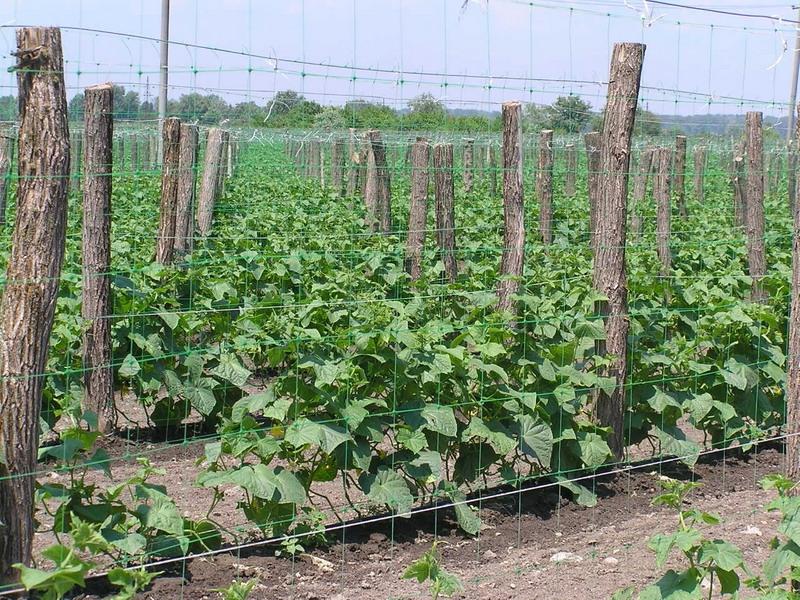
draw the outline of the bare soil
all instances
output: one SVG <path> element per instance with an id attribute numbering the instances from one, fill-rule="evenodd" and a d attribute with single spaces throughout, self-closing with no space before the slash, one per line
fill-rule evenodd
<path id="1" fill-rule="evenodd" d="M 744 456 L 734 450 L 709 455 L 691 471 L 674 461 L 599 477 L 584 484 L 593 486 L 600 499 L 595 507 L 585 509 L 559 494 L 557 488 L 549 487 L 482 500 L 480 510 L 485 527 L 477 537 L 466 536 L 458 529 L 452 509 L 423 512 L 414 516 L 349 526 L 331 533 L 331 544 L 291 558 L 275 557 L 276 548 L 263 546 L 159 567 L 164 572 L 139 599 L 210 599 L 220 597 L 213 589 L 227 587 L 235 579 L 258 578 L 259 584 L 249 598 L 337 599 L 406 599 L 431 598 L 426 585 L 401 579 L 402 571 L 439 539 L 443 567 L 460 577 L 465 590 L 455 597 L 483 600 L 512 598 L 592 600 L 610 597 L 614 591 L 629 584 L 641 587 L 657 579 L 665 571 L 657 569 L 646 542 L 655 533 L 673 530 L 677 519 L 670 510 L 651 507 L 651 499 L 658 491 L 658 474 L 699 481 L 704 485 L 690 497 L 695 507 L 721 515 L 724 524 L 708 528 L 708 535 L 732 542 L 742 549 L 747 563 L 757 569 L 769 554 L 768 542 L 775 533 L 778 517 L 763 510 L 774 494 L 760 490 L 758 479 L 784 469 L 781 449 L 767 448 Z M 191 516 L 208 505 L 202 491 L 193 486 L 199 445 L 161 447 L 157 463 L 169 470 L 164 482 L 179 505 Z M 234 499 L 226 499 L 216 512 L 220 520 L 242 520 Z M 100 579 L 92 582 L 83 598 L 102 598 L 112 590 Z M 559 552 L 572 553 L 571 560 L 557 563 L 550 559 Z M 482 493 L 486 496 L 505 491 L 501 488 Z M 116 471 L 128 468 L 124 462 Z"/>

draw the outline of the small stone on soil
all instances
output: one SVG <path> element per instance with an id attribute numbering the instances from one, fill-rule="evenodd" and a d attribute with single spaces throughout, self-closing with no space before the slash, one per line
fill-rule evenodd
<path id="1" fill-rule="evenodd" d="M 491 550 L 488 550 L 483 553 L 483 558 L 488 560 L 491 559 L 497 558 L 497 554 Z"/>
<path id="2" fill-rule="evenodd" d="M 550 557 L 550 561 L 558 563 L 563 562 L 579 562 L 583 560 L 583 558 L 575 553 L 567 552 L 557 552 Z"/>
<path id="3" fill-rule="evenodd" d="M 618 564 L 619 560 L 614 557 L 608 556 L 610 557 L 607 557 L 603 560 L 604 564 L 610 565 L 613 566 Z"/>
<path id="4" fill-rule="evenodd" d="M 761 536 L 762 534 L 761 530 L 757 527 L 753 526 L 750 526 L 741 532 L 746 535 L 750 535 Z"/>

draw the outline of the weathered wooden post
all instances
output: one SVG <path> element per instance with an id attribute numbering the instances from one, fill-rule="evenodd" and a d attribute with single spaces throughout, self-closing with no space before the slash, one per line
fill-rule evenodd
<path id="1" fill-rule="evenodd" d="M 601 369 L 602 375 L 616 379 L 616 385 L 611 393 L 599 390 L 595 410 L 599 424 L 611 428 L 609 446 L 618 460 L 623 456 L 625 444 L 623 432 L 625 386 L 627 370 L 627 335 L 628 331 L 627 292 L 625 261 L 627 192 L 630 151 L 645 45 L 636 43 L 616 43 L 613 48 L 601 148 L 601 172 L 602 190 L 598 197 L 596 216 L 597 228 L 594 267 L 594 289 L 608 299 L 597 303 L 598 313 L 604 317 L 606 338 L 598 341 L 595 352 L 599 355 L 611 355 L 612 361 L 610 365 Z"/>
<path id="2" fill-rule="evenodd" d="M 602 192 L 601 185 L 601 152 L 602 140 L 601 133 L 597 132 L 589 132 L 584 137 L 587 159 L 587 176 L 589 211 L 589 240 L 592 251 L 596 250 L 597 228 L 597 208 L 599 201 L 599 197 Z"/>
<path id="3" fill-rule="evenodd" d="M 641 213 L 642 209 L 642 205 L 645 201 L 649 175 L 651 170 L 651 166 L 654 166 L 654 154 L 657 150 L 653 148 L 647 148 L 639 153 L 639 161 L 638 170 L 634 178 L 634 182 L 630 212 L 631 214 L 631 233 L 633 238 L 636 239 L 642 234 L 642 229 L 643 219 Z"/>
<path id="4" fill-rule="evenodd" d="M 321 179 L 322 168 L 321 161 L 321 146 L 319 140 L 314 139 L 309 142 L 308 173 L 308 177 L 319 183 Z"/>
<path id="5" fill-rule="evenodd" d="M 676 194 L 676 201 L 678 208 L 680 218 L 684 220 L 688 218 L 688 213 L 686 204 L 685 185 L 686 156 L 687 140 L 685 135 L 677 135 L 675 145 L 675 160 L 673 180 L 673 188 Z"/>
<path id="6" fill-rule="evenodd" d="M 337 195 L 341 194 L 343 191 L 344 169 L 344 142 L 338 135 L 333 142 L 331 149 L 331 187 Z"/>
<path id="7" fill-rule="evenodd" d="M 411 199 L 409 215 L 407 238 L 405 267 L 412 280 L 416 281 L 421 276 L 421 260 L 424 247 L 427 224 L 427 205 L 429 178 L 430 146 L 427 140 L 423 138 L 418 138 L 411 148 Z"/>
<path id="8" fill-rule="evenodd" d="M 84 166 L 82 244 L 83 267 L 82 316 L 88 325 L 83 331 L 84 409 L 91 411 L 97 416 L 98 430 L 105 433 L 112 430 L 117 422 L 113 391 L 111 320 L 108 318 L 112 311 L 110 268 L 111 246 L 112 147 L 113 135 L 113 86 L 109 83 L 85 89 L 84 114 L 86 141 Z"/>
<path id="9" fill-rule="evenodd" d="M 130 154 L 131 170 L 134 176 L 138 178 L 139 172 L 139 156 L 138 137 L 136 133 L 132 133 L 130 137 Z"/>
<path id="10" fill-rule="evenodd" d="M 789 205 L 791 214 L 794 214 L 794 204 L 796 196 L 796 181 L 797 153 L 798 140 L 796 137 L 787 144 L 787 186 Z"/>
<path id="11" fill-rule="evenodd" d="M 786 476 L 795 483 L 793 494 L 797 495 L 800 490 L 797 485 L 800 480 L 800 201 L 796 197 L 791 202 L 793 213 L 793 226 L 791 298 L 789 311 L 786 386 L 786 426 L 785 430 L 787 437 L 786 462 Z M 800 141 L 800 119 L 798 119 L 794 142 Z M 800 104 L 798 104 L 797 113 L 800 117 Z"/>
<path id="12" fill-rule="evenodd" d="M 553 151 L 552 146 L 553 130 L 541 130 L 539 139 L 538 166 L 536 176 L 536 191 L 539 203 L 539 230 L 541 239 L 544 245 L 550 245 L 553 240 L 553 190 L 552 186 L 553 174 Z"/>
<path id="13" fill-rule="evenodd" d="M 437 242 L 440 250 L 446 278 L 451 283 L 456 280 L 458 272 L 457 261 L 455 255 L 454 187 L 453 176 L 453 145 L 448 143 L 442 143 L 434 145 L 433 160 L 435 187 L 436 211 L 436 232 Z"/>
<path id="14" fill-rule="evenodd" d="M 392 224 L 391 219 L 391 206 L 389 172 L 387 168 L 385 146 L 378 130 L 368 130 L 367 135 L 368 146 L 367 169 L 365 187 L 365 199 L 371 230 L 387 233 L 391 231 Z"/>
<path id="15" fill-rule="evenodd" d="M 207 236 L 211 230 L 216 199 L 218 174 L 222 153 L 222 145 L 223 131 L 215 126 L 208 131 L 203 173 L 197 212 L 197 227 L 200 235 Z"/>
<path id="16" fill-rule="evenodd" d="M 668 278 L 671 273 L 671 251 L 670 247 L 671 219 L 670 167 L 672 151 L 668 148 L 657 148 L 652 151 L 652 160 L 654 168 L 653 193 L 657 208 L 656 234 L 657 252 L 661 265 L 661 278 Z"/>
<path id="17" fill-rule="evenodd" d="M 0 308 L 0 457 L 0 576 L 0 582 L 16 581 L 12 563 L 31 565 L 31 552 L 34 533 L 34 493 L 43 384 L 65 244 L 70 147 L 60 29 L 48 27 L 24 27 L 16 31 L 19 120 L 17 213 L 7 267 L 5 288 Z"/>
<path id="18" fill-rule="evenodd" d="M 463 181 L 464 191 L 471 194 L 473 187 L 474 152 L 474 139 L 464 139 L 463 156 Z"/>
<path id="19" fill-rule="evenodd" d="M 566 172 L 564 190 L 565 197 L 574 197 L 576 193 L 577 158 L 577 155 L 575 145 L 570 143 L 565 145 L 566 165 Z"/>
<path id="20" fill-rule="evenodd" d="M 748 269 L 752 282 L 751 299 L 756 302 L 762 302 L 766 300 L 766 293 L 760 282 L 766 274 L 767 270 L 764 231 L 763 154 L 762 112 L 751 112 L 746 113 L 745 132 L 748 161 L 746 207 L 746 218 L 748 261 Z"/>
<path id="21" fill-rule="evenodd" d="M 140 160 L 142 171 L 149 171 L 152 167 L 150 160 L 150 135 L 145 133 L 142 137 L 141 144 Z"/>
<path id="22" fill-rule="evenodd" d="M 156 250 L 156 262 L 167 266 L 173 262 L 176 221 L 176 210 L 179 168 L 180 142 L 180 119 L 176 117 L 168 117 L 163 124 L 163 156 L 159 229 Z"/>
<path id="23" fill-rule="evenodd" d="M 694 150 L 694 195 L 696 200 L 700 203 L 704 202 L 704 180 L 706 157 L 706 146 L 697 146 Z"/>
<path id="24" fill-rule="evenodd" d="M 523 167 L 522 106 L 520 102 L 506 102 L 502 106 L 503 140 L 503 193 L 504 215 L 504 239 L 500 270 L 500 279 L 497 286 L 498 310 L 509 311 L 514 309 L 513 295 L 518 291 L 523 274 L 525 241 Z"/>
<path id="25" fill-rule="evenodd" d="M 198 141 L 198 129 L 197 125 L 182 123 L 180 127 L 179 156 L 179 171 L 177 188 L 175 229 L 174 242 L 174 253 L 180 257 L 192 251 L 193 216 L 196 192 L 196 164 Z"/>

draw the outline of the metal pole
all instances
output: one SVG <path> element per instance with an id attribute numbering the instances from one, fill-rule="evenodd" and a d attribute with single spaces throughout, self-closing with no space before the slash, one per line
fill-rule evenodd
<path id="1" fill-rule="evenodd" d="M 792 75 L 790 91 L 788 126 L 786 138 L 790 143 L 794 137 L 795 121 L 795 114 L 798 84 L 798 71 L 800 68 L 800 27 L 799 25 L 796 34 L 796 39 L 793 60 Z M 798 8 L 798 20 L 800 20 L 800 6 L 795 6 L 792 8 Z"/>
<path id="2" fill-rule="evenodd" d="M 158 111 L 159 115 L 158 156 L 159 165 L 163 160 L 163 142 L 162 129 L 164 121 L 166 117 L 167 107 L 168 71 L 169 25 L 170 0 L 162 0 L 161 25 L 160 50 L 160 82 Z"/>

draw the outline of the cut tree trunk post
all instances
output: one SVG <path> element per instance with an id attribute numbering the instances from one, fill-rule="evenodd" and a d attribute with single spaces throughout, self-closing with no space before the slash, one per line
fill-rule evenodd
<path id="1" fill-rule="evenodd" d="M 536 189 L 539 205 L 539 227 L 540 237 L 544 245 L 550 245 L 553 240 L 553 150 L 552 146 L 553 136 L 553 130 L 541 130 L 539 139 L 538 166 L 536 176 Z M 505 192 L 505 178 L 504 180 L 504 194 Z"/>
<path id="2" fill-rule="evenodd" d="M 343 190 L 344 164 L 344 143 L 342 139 L 338 137 L 334 141 L 331 148 L 331 187 L 337 195 L 341 194 Z"/>
<path id="3" fill-rule="evenodd" d="M 680 218 L 684 220 L 688 218 L 688 213 L 686 204 L 685 183 L 686 157 L 687 139 L 684 135 L 676 135 L 675 152 L 675 162 L 673 180 L 673 189 L 675 194 Z"/>
<path id="4" fill-rule="evenodd" d="M 597 303 L 598 314 L 604 317 L 606 339 L 598 341 L 596 351 L 598 355 L 609 355 L 613 358 L 610 365 L 601 369 L 602 375 L 616 379 L 615 389 L 609 394 L 601 389 L 597 396 L 596 415 L 600 424 L 610 428 L 609 446 L 616 458 L 622 459 L 625 446 L 623 431 L 628 326 L 626 270 L 625 266 L 626 216 L 630 151 L 645 45 L 636 43 L 616 43 L 613 48 L 602 137 L 600 170 L 603 191 L 598 195 L 596 249 L 594 264 L 594 286 L 597 292 L 608 299 Z"/>
<path id="5" fill-rule="evenodd" d="M 392 224 L 391 217 L 391 206 L 389 172 L 387 167 L 385 146 L 378 130 L 369 130 L 367 134 L 368 148 L 366 181 L 365 186 L 365 199 L 371 223 L 371 230 L 387 233 L 391 231 Z"/>
<path id="6" fill-rule="evenodd" d="M 669 278 L 671 273 L 671 252 L 670 248 L 671 218 L 670 170 L 672 155 L 670 148 L 658 148 L 653 151 L 654 176 L 653 181 L 653 194 L 657 209 L 656 230 L 657 253 L 661 264 L 660 274 L 662 278 Z"/>
<path id="7" fill-rule="evenodd" d="M 743 156 L 737 155 L 734 159 L 734 175 L 733 179 L 734 197 L 734 222 L 737 227 L 744 227 L 746 214 L 746 180 Z"/>
<path id="8" fill-rule="evenodd" d="M 216 199 L 218 174 L 217 174 L 221 160 L 223 131 L 215 126 L 208 131 L 203 173 L 197 212 L 197 225 L 200 235 L 207 236 L 211 230 Z"/>
<path id="9" fill-rule="evenodd" d="M 786 385 L 786 429 L 787 439 L 786 462 L 786 475 L 795 485 L 792 491 L 793 496 L 800 494 L 800 489 L 797 484 L 800 480 L 800 200 L 792 198 L 793 220 L 792 281 L 790 309 L 789 313 Z M 798 117 L 794 139 L 795 146 L 800 138 L 800 119 Z M 797 105 L 797 113 L 800 118 L 800 104 Z"/>
<path id="10" fill-rule="evenodd" d="M 86 137 L 83 197 L 82 247 L 83 265 L 82 316 L 88 326 L 83 331 L 84 410 L 92 411 L 97 417 L 98 430 L 104 433 L 112 431 L 116 423 L 116 413 L 113 390 L 111 321 L 109 317 L 112 311 L 110 268 L 111 250 L 111 201 L 112 193 L 113 85 L 109 83 L 85 89 L 84 116 Z"/>
<path id="11" fill-rule="evenodd" d="M 565 146 L 566 162 L 566 171 L 564 191 L 565 196 L 570 198 L 575 196 L 576 192 L 577 159 L 577 153 L 574 144 L 568 144 Z"/>
<path id="12" fill-rule="evenodd" d="M 463 184 L 465 193 L 471 193 L 473 188 L 474 153 L 474 139 L 467 139 L 464 141 L 463 156 Z"/>
<path id="13" fill-rule="evenodd" d="M 198 140 L 198 129 L 197 125 L 182 123 L 180 127 L 180 137 L 179 170 L 176 209 L 175 236 L 174 250 L 176 255 L 180 257 L 192 251 L 192 239 L 196 190 L 196 167 Z"/>
<path id="14" fill-rule="evenodd" d="M 11 170 L 13 147 L 13 139 L 4 135 L 0 135 L 0 228 L 4 228 L 6 224 L 7 202 L 11 180 Z"/>
<path id="15" fill-rule="evenodd" d="M 706 157 L 706 146 L 697 146 L 694 150 L 694 198 L 700 203 L 704 203 L 704 181 Z"/>
<path id="16" fill-rule="evenodd" d="M 456 280 L 458 272 L 457 262 L 455 254 L 454 186 L 453 177 L 453 145 L 448 143 L 442 143 L 434 145 L 433 161 L 435 185 L 436 213 L 436 235 L 447 280 L 452 283 Z"/>
<path id="17" fill-rule="evenodd" d="M 602 191 L 601 186 L 601 152 L 602 140 L 601 133 L 597 132 L 589 132 L 584 137 L 587 159 L 587 171 L 589 214 L 589 236 L 590 246 L 593 252 L 596 250 L 597 231 L 597 209 L 599 202 L 599 197 Z"/>
<path id="18" fill-rule="evenodd" d="M 792 140 L 791 140 L 787 147 L 787 187 L 790 211 L 794 215 L 794 205 L 796 194 L 796 186 L 797 151 L 798 141 L 796 137 Z"/>
<path id="19" fill-rule="evenodd" d="M 494 144 L 490 141 L 487 146 L 487 160 L 489 172 L 488 174 L 489 186 L 489 194 L 490 198 L 494 198 L 497 193 L 497 162 Z"/>
<path id="20" fill-rule="evenodd" d="M 309 142 L 309 162 L 308 177 L 320 183 L 321 177 L 321 146 L 319 140 L 313 140 Z"/>
<path id="21" fill-rule="evenodd" d="M 630 209 L 631 219 L 631 233 L 633 238 L 637 239 L 641 236 L 643 227 L 642 206 L 646 198 L 647 188 L 651 167 L 657 168 L 657 163 L 654 159 L 655 148 L 647 148 L 639 154 L 639 163 L 637 172 L 634 178 L 634 183 L 632 197 L 632 204 Z"/>
<path id="22" fill-rule="evenodd" d="M 222 130 L 222 144 L 219 163 L 217 167 L 217 171 L 216 192 L 215 196 L 218 200 L 223 195 L 225 187 L 227 169 L 226 168 L 226 158 L 230 144 L 230 133 L 226 130 Z"/>
<path id="23" fill-rule="evenodd" d="M 30 566 L 34 528 L 34 491 L 43 385 L 65 245 L 70 146 L 60 29 L 47 27 L 23 27 L 16 31 L 19 122 L 17 211 L 7 266 L 5 289 L 0 307 L 0 455 L 3 459 L 0 463 L 0 582 L 14 582 L 18 577 L 11 564 L 20 563 Z"/>
<path id="24" fill-rule="evenodd" d="M 421 276 L 421 261 L 424 247 L 427 224 L 427 207 L 429 176 L 430 146 L 427 140 L 423 138 L 418 138 L 411 148 L 411 197 L 407 238 L 405 269 L 412 281 L 416 281 Z"/>
<path id="25" fill-rule="evenodd" d="M 159 228 L 156 251 L 156 262 L 166 266 L 173 262 L 174 253 L 176 222 L 176 213 L 179 167 L 180 143 L 180 119 L 176 117 L 168 117 L 163 124 L 163 155 Z"/>
<path id="26" fill-rule="evenodd" d="M 150 136 L 145 134 L 142 138 L 140 151 L 140 155 L 141 169 L 144 171 L 148 171 L 151 169 L 150 158 Z"/>
<path id="27" fill-rule="evenodd" d="M 230 179 L 233 175 L 234 167 L 234 162 L 233 158 L 236 141 L 230 137 L 230 132 L 228 132 L 228 138 L 226 148 L 226 177 Z M 320 153 L 320 159 L 319 161 L 320 169 L 322 168 L 321 155 Z M 318 140 L 317 142 L 318 146 L 319 144 Z"/>
<path id="28" fill-rule="evenodd" d="M 503 142 L 503 185 L 504 227 L 503 250 L 500 267 L 500 279 L 497 287 L 498 309 L 502 311 L 514 311 L 513 295 L 518 291 L 523 272 L 525 239 L 523 169 L 522 103 L 518 102 L 507 102 L 502 105 Z"/>
<path id="29" fill-rule="evenodd" d="M 760 282 L 766 274 L 767 267 L 764 234 L 765 229 L 764 216 L 763 169 L 763 145 L 762 112 L 751 112 L 746 113 L 745 131 L 748 160 L 746 205 L 746 218 L 748 261 L 748 269 L 752 282 L 751 299 L 756 302 L 762 302 L 766 300 L 766 293 Z"/>
<path id="30" fill-rule="evenodd" d="M 347 179 L 346 196 L 352 196 L 356 195 L 358 188 L 359 167 L 358 162 L 360 158 L 355 129 L 350 128 L 348 142 L 348 164 Z"/>

